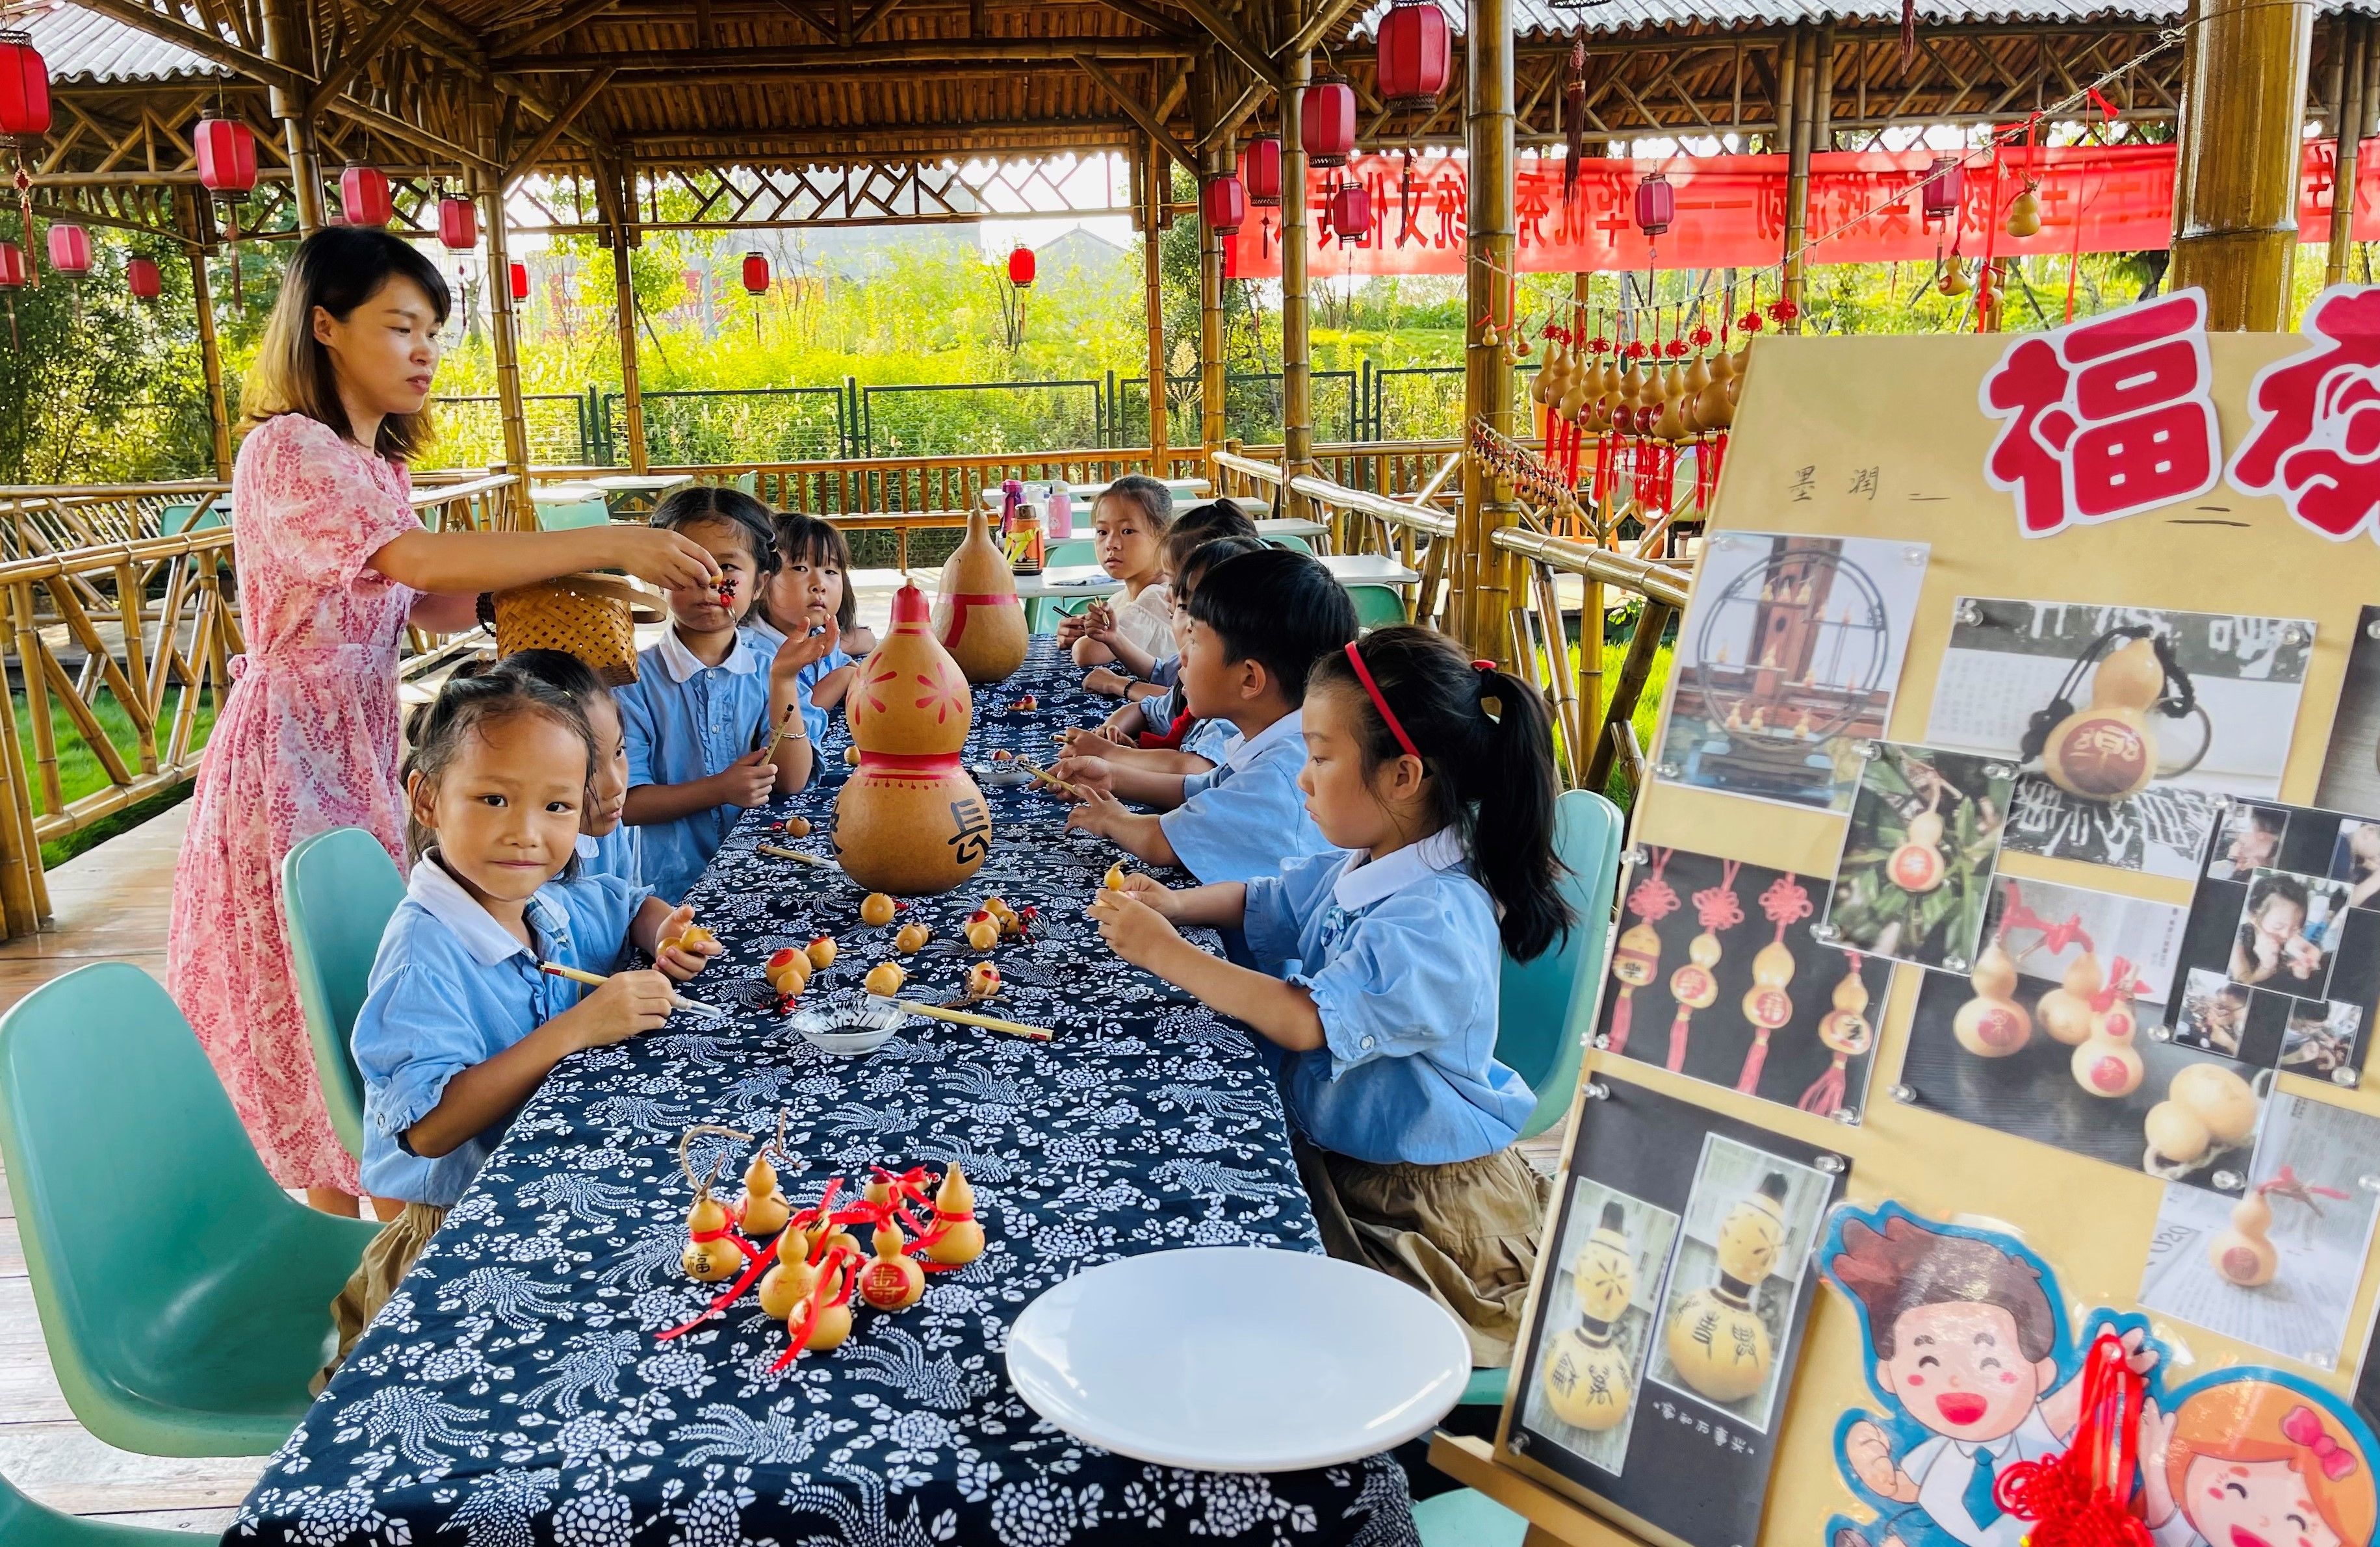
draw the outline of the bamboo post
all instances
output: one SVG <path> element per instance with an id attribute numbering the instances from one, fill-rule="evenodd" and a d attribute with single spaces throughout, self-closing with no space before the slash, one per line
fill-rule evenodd
<path id="1" fill-rule="evenodd" d="M 272 115 L 281 122 L 299 229 L 308 235 L 324 224 L 325 209 L 315 149 L 313 127 L 303 93 L 275 85 L 269 89 L 268 104 Z M 292 0 L 267 0 L 263 15 L 264 52 L 268 58 L 295 71 L 301 79 L 310 79 L 315 73 L 301 20 Z"/>
<path id="2" fill-rule="evenodd" d="M 2373 106 L 2368 90 L 2367 73 L 2372 52 L 2369 19 L 2358 13 L 2341 11 L 2332 21 L 2338 75 L 2332 115 L 2337 145 L 2331 217 L 2325 269 L 2325 285 L 2345 284 L 2353 249 L 2352 225 L 2361 145 Z"/>
<path id="3" fill-rule="evenodd" d="M 1302 144 L 1302 92 L 1311 78 L 1311 55 L 1300 54 L 1288 61 L 1284 71 L 1287 86 L 1281 95 L 1282 190 L 1281 217 L 1283 482 L 1278 495 L 1280 515 L 1292 516 L 1302 514 L 1304 502 L 1288 489 L 1289 479 L 1312 473 L 1312 411 L 1308 300 L 1308 161 Z"/>
<path id="4" fill-rule="evenodd" d="M 1617 751 L 1611 733 L 1614 727 L 1630 723 L 1656 659 L 1662 635 L 1675 613 L 1670 606 L 1645 598 L 1609 702 L 1606 706 L 1582 788 L 1600 792 L 1609 782 Z"/>
<path id="5" fill-rule="evenodd" d="M 499 408 L 504 435 L 506 468 L 519 480 L 522 503 L 527 505 L 528 453 L 518 359 L 506 229 L 505 204 L 500 177 L 475 173 L 472 176 L 481 201 L 488 254 L 488 298 Z M 514 512 L 514 526 L 534 526 L 533 515 L 526 524 L 519 519 L 523 512 Z"/>
<path id="6" fill-rule="evenodd" d="M 631 267 L 631 239 L 625 221 L 613 225 L 612 235 L 617 314 L 618 344 L 623 392 L 624 434 L 627 441 L 631 471 L 642 476 L 649 468 L 649 453 L 641 399 L 638 335 L 638 315 Z"/>
<path id="7" fill-rule="evenodd" d="M 1509 436 L 1513 433 L 1512 374 L 1504 356 L 1503 333 L 1514 320 L 1509 315 L 1515 251 L 1513 51 L 1509 0 L 1468 0 L 1465 30 L 1467 54 L 1465 129 L 1469 176 L 1466 224 L 1466 327 L 1464 435 L 1477 423 Z M 1502 657 L 1511 651 L 1507 617 L 1512 595 L 1506 555 L 1494 548 L 1490 533 L 1515 518 L 1510 490 L 1487 476 L 1475 459 L 1466 459 L 1453 570 L 1452 632 L 1480 657 Z"/>
<path id="8" fill-rule="evenodd" d="M 1816 37 L 1809 28 L 1797 26 L 1789 33 L 1779 70 L 1780 95 L 1785 95 L 1784 83 L 1791 80 L 1790 101 L 1779 103 L 1789 156 L 1782 291 L 1800 308 L 1803 298 L 1803 263 L 1799 252 L 1806 241 L 1809 167 L 1815 130 L 1814 106 L 1816 95 Z M 1800 332 L 1799 318 L 1785 325 L 1788 331 Z"/>
<path id="9" fill-rule="evenodd" d="M 1171 477 L 1168 417 L 1166 356 L 1161 274 L 1161 240 L 1170 181 L 1169 165 L 1152 136 L 1145 144 L 1143 219 L 1145 304 L 1148 369 L 1148 417 L 1152 467 L 1160 481 Z"/>
<path id="10" fill-rule="evenodd" d="M 233 463 L 227 402 L 204 248 L 193 246 L 188 252 L 192 275 L 194 309 L 207 389 L 215 477 L 226 479 L 231 476 Z"/>
<path id="11" fill-rule="evenodd" d="M 1207 224 L 1202 189 L 1198 224 L 1200 235 L 1200 352 L 1202 425 L 1201 444 L 1211 452 L 1226 439 L 1226 369 L 1222 297 L 1223 237 Z M 1208 175 L 1217 176 L 1232 169 L 1232 151 L 1228 143 L 1208 152 Z"/>
<path id="12" fill-rule="evenodd" d="M 2183 84 L 2180 160 L 2177 171 L 2177 235 L 2167 288 L 2204 287 L 2209 331 L 2277 331 L 2286 326 L 2295 247 L 2301 121 L 2314 15 L 2312 0 L 2200 0 L 2193 48 Z"/>

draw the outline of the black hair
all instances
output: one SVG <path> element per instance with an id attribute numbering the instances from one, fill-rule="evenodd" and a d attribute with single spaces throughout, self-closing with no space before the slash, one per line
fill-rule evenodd
<path id="1" fill-rule="evenodd" d="M 279 297 L 246 382 L 247 419 L 257 424 L 283 413 L 302 413 L 348 438 L 352 431 L 328 349 L 313 336 L 313 312 L 318 308 L 343 322 L 394 279 L 410 280 L 423 291 L 441 327 L 449 320 L 452 296 L 442 272 L 415 247 L 384 229 L 339 224 L 321 226 L 300 243 L 289 261 Z M 415 414 L 385 416 L 377 430 L 374 450 L 383 456 L 408 461 L 418 457 L 434 439 L 434 425 L 426 407 Z"/>
<path id="2" fill-rule="evenodd" d="M 488 727 L 522 715 L 539 715 L 552 720 L 577 734 L 587 753 L 582 782 L 592 779 L 595 755 L 594 738 L 579 702 L 561 689 L 525 671 L 510 669 L 510 660 L 497 664 L 472 662 L 450 675 L 435 700 L 412 711 L 406 727 L 409 750 L 400 769 L 400 783 L 407 791 L 408 850 L 417 860 L 426 853 L 437 836 L 412 818 L 411 785 L 416 774 L 434 782 L 442 778 L 469 736 L 483 733 Z"/>
<path id="3" fill-rule="evenodd" d="M 673 490 L 659 502 L 649 521 L 653 528 L 682 532 L 690 527 L 707 524 L 716 524 L 740 528 L 757 568 L 752 595 L 738 616 L 739 620 L 757 605 L 760 589 L 778 565 L 771 510 L 755 497 L 727 485 L 689 484 Z"/>
<path id="4" fill-rule="evenodd" d="M 1264 551 L 1267 546 L 1259 538 L 1232 535 L 1213 538 L 1198 544 L 1184 552 L 1174 571 L 1172 584 L 1173 595 L 1186 607 L 1199 579 L 1222 562 L 1246 553 Z"/>
<path id="5" fill-rule="evenodd" d="M 1209 542 L 1227 538 L 1260 538 L 1255 523 L 1230 499 L 1220 499 L 1195 507 L 1179 516 L 1167 531 L 1164 550 L 1165 568 L 1169 575 L 1181 575 L 1191 553 Z"/>
<path id="6" fill-rule="evenodd" d="M 1359 625 L 1352 601 L 1326 567 L 1310 555 L 1262 546 L 1208 567 L 1187 603 L 1190 616 L 1216 633 L 1230 660 L 1257 660 L 1294 707 L 1304 701 L 1307 676 L 1315 662 L 1354 638 Z"/>
<path id="7" fill-rule="evenodd" d="M 1474 873 L 1501 909 L 1500 934 L 1507 953 L 1523 961 L 1543 954 L 1574 921 L 1557 884 L 1562 870 L 1554 852 L 1556 775 L 1549 718 L 1541 694 L 1514 674 L 1475 666 L 1451 639 L 1425 626 L 1398 625 L 1371 632 L 1357 646 L 1364 666 L 1391 712 L 1421 752 L 1438 820 L 1461 837 Z M 1342 648 L 1317 661 L 1308 688 L 1340 688 L 1356 711 L 1366 778 L 1404 752 Z"/>
<path id="8" fill-rule="evenodd" d="M 1099 499 L 1119 498 L 1132 504 L 1156 527 L 1155 535 L 1161 542 L 1173 521 L 1173 501 L 1171 489 L 1161 481 L 1146 474 L 1127 474 L 1113 480 L 1100 495 Z M 1093 503 L 1094 521 L 1098 501 Z"/>
<path id="9" fill-rule="evenodd" d="M 612 691 L 592 668 L 577 656 L 559 649 L 539 648 L 514 652 L 499 659 L 492 671 L 516 674 L 557 690 L 580 707 L 583 715 L 586 706 L 600 701 L 612 701 Z"/>
<path id="10" fill-rule="evenodd" d="M 773 518 L 773 539 L 778 568 L 789 567 L 797 561 L 837 569 L 844 575 L 843 593 L 835 620 L 839 632 L 848 636 L 856 623 L 856 597 L 851 575 L 853 562 L 851 550 L 844 531 L 834 524 L 802 512 L 778 512 Z"/>
<path id="11" fill-rule="evenodd" d="M 2277 899 L 2295 904 L 2302 912 L 2311 912 L 2311 898 L 2308 888 L 2296 879 L 2282 874 L 2266 874 L 2252 884 L 2245 911 L 2250 918 L 2262 912 L 2268 902 Z"/>

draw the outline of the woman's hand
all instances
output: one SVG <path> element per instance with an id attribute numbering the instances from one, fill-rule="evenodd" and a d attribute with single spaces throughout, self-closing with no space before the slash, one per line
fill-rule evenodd
<path id="1" fill-rule="evenodd" d="M 1090 915 L 1098 924 L 1101 937 L 1120 958 L 1154 973 L 1169 952 L 1185 945 L 1171 922 L 1145 900 L 1146 888 L 1133 887 L 1134 881 L 1147 882 L 1145 876 L 1127 876 L 1126 890 L 1101 889 L 1089 907 Z"/>
<path id="2" fill-rule="evenodd" d="M 708 963 L 709 960 L 722 953 L 724 948 L 714 938 L 700 939 L 690 945 L 679 943 L 679 938 L 694 922 L 695 909 L 689 904 L 681 903 L 662 919 L 657 933 L 656 969 L 673 981 L 680 984 L 693 979 Z"/>
<path id="3" fill-rule="evenodd" d="M 698 544 L 677 532 L 629 525 L 614 525 L 602 531 L 604 561 L 601 567 L 620 569 L 667 590 L 717 589 L 722 578 L 715 559 Z"/>

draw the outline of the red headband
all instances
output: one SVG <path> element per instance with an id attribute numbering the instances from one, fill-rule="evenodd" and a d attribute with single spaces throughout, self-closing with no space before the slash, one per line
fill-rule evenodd
<path id="1" fill-rule="evenodd" d="M 1420 760 L 1422 756 L 1416 745 L 1390 708 L 1360 654 L 1357 643 L 1350 641 L 1344 649 L 1357 679 L 1365 689 L 1396 740 L 1405 753 Z"/>

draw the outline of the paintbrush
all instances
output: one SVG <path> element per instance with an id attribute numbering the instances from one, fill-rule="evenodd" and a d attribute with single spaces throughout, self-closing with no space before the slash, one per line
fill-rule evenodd
<path id="1" fill-rule="evenodd" d="M 540 962 L 540 970 L 546 973 L 592 986 L 601 986 L 609 980 L 604 976 L 553 962 Z M 724 1019 L 727 1012 L 715 1007 L 697 1001 L 673 991 L 672 1001 L 674 1008 L 714 1018 Z"/>
<path id="2" fill-rule="evenodd" d="M 908 1012 L 937 1020 L 994 1031 L 1038 1041 L 1050 1041 L 1054 1033 L 1049 1029 L 920 1002 L 870 995 L 871 1000 Z"/>
<path id="3" fill-rule="evenodd" d="M 776 857 L 793 860 L 815 867 L 835 869 L 841 868 L 834 862 L 817 855 L 765 842 L 756 843 L 756 852 Z"/>
<path id="4" fill-rule="evenodd" d="M 1081 787 L 1060 779 L 1034 763 L 1022 758 L 1016 758 L 1015 763 L 1031 776 L 1044 783 L 1079 799 L 1087 799 L 1085 792 Z"/>

